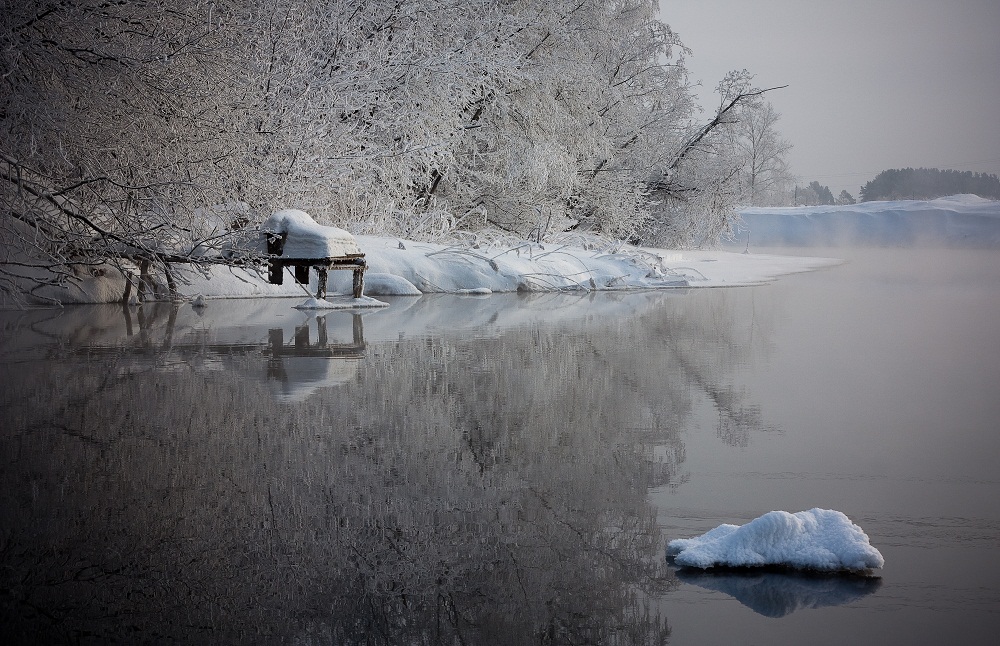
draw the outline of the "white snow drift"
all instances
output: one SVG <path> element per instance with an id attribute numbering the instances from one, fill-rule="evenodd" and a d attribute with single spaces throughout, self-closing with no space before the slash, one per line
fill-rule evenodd
<path id="1" fill-rule="evenodd" d="M 677 565 L 695 568 L 785 566 L 793 568 L 826 571 L 861 571 L 880 568 L 884 565 L 884 559 L 877 549 L 870 545 L 869 538 L 860 527 L 839 511 L 815 508 L 793 514 L 785 511 L 772 511 L 742 526 L 723 524 L 698 537 L 672 540 L 667 547 L 667 554 Z"/>

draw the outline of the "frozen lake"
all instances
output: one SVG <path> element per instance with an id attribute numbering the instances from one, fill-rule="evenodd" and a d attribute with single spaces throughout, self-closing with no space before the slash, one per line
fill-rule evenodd
<path id="1" fill-rule="evenodd" d="M 1000 255 L 997 251 L 785 250 L 847 259 L 849 263 L 762 286 L 621 294 L 398 298 L 386 310 L 318 317 L 290 309 L 296 301 L 213 301 L 203 310 L 159 304 L 127 311 L 111 306 L 0 313 L 2 390 L 0 497 L 0 624 L 5 642 L 370 643 L 890 644 L 991 643 L 1000 627 L 1000 476 L 995 465 L 1000 452 Z M 772 509 L 798 511 L 815 507 L 839 509 L 862 527 L 887 561 L 878 579 L 786 575 L 708 576 L 673 569 L 663 558 L 666 540 L 694 536 L 725 522 L 742 524 Z"/>

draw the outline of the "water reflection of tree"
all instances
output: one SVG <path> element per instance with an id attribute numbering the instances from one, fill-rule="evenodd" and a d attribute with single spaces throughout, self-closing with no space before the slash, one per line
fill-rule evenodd
<path id="1" fill-rule="evenodd" d="M 750 395 L 745 387 L 737 387 L 732 381 L 740 368 L 762 358 L 758 355 L 770 351 L 768 342 L 774 311 L 773 307 L 757 307 L 756 300 L 762 293 L 760 289 L 747 288 L 735 290 L 701 290 L 672 310 L 658 313 L 649 323 L 659 334 L 663 345 L 669 352 L 669 361 L 679 367 L 684 380 L 709 399 L 718 413 L 717 436 L 729 446 L 747 447 L 753 434 L 777 430 L 764 421 L 760 407 L 750 402 Z"/>
<path id="2" fill-rule="evenodd" d="M 277 406 L 261 384 L 231 378 L 235 373 L 118 369 L 117 363 L 48 365 L 5 389 L 3 450 L 9 461 L 3 472 L 4 502 L 3 628 L 11 641 L 97 638 L 229 642 L 297 639 L 338 643 L 664 643 L 668 633 L 665 620 L 647 612 L 641 598 L 667 585 L 658 557 L 662 546 L 644 496 L 650 482 L 668 479 L 673 465 L 650 462 L 648 449 L 628 429 L 649 425 L 634 396 L 608 397 L 615 375 L 589 375 L 583 353 L 556 331 L 530 330 L 531 345 L 515 333 L 488 340 L 396 343 L 377 346 L 354 382 L 294 407 Z M 565 384 L 591 376 L 586 394 Z M 662 443 L 670 443 L 673 430 L 659 429 Z"/>
<path id="3" fill-rule="evenodd" d="M 748 355 L 739 335 L 676 300 L 627 320 L 612 319 L 575 326 L 531 325 L 481 338 L 443 338 L 369 343 L 354 379 L 290 407 L 276 402 L 266 383 L 248 378 L 264 359 L 253 354 L 229 357 L 230 370 L 164 369 L 153 360 L 143 369 L 124 355 L 97 362 L 60 361 L 31 366 L 3 388 L 2 540 L 3 629 L 14 641 L 143 638 L 186 642 L 283 641 L 349 643 L 664 643 L 669 635 L 665 619 L 649 612 L 644 601 L 671 585 L 653 512 L 645 496 L 650 487 L 681 483 L 684 448 L 677 432 L 692 409 L 691 383 L 726 389 L 729 371 Z M 155 316 L 142 325 L 162 340 Z"/>

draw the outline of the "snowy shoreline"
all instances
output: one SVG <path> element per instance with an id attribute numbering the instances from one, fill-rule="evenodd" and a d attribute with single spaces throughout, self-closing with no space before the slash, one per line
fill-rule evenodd
<path id="1" fill-rule="evenodd" d="M 624 246 L 598 250 L 554 244 L 523 243 L 518 246 L 477 248 L 403 240 L 397 238 L 362 236 L 356 237 L 368 263 L 363 299 L 351 299 L 351 272 L 330 272 L 328 300 L 336 307 L 376 307 L 385 305 L 371 296 L 415 296 L 440 293 L 474 295 L 521 292 L 577 292 L 650 290 L 758 285 L 788 274 L 804 272 L 839 264 L 839 259 L 746 253 L 718 250 L 667 250 Z M 213 299 L 257 298 L 309 299 L 316 291 L 316 272 L 311 272 L 308 289 L 287 275 L 282 285 L 269 284 L 265 267 L 261 271 L 221 265 L 208 266 L 201 271 L 181 265 L 175 269 L 178 300 L 204 303 Z M 124 290 L 124 280 L 114 271 L 98 276 L 84 275 L 74 289 L 45 288 L 40 292 L 65 304 L 118 303 Z"/>
<path id="2" fill-rule="evenodd" d="M 596 251 L 558 245 L 526 243 L 516 247 L 479 249 L 360 235 L 357 239 L 368 263 L 364 299 L 351 299 L 351 272 L 330 272 L 328 300 L 340 307 L 382 305 L 370 297 L 434 294 L 488 295 L 493 293 L 614 291 L 759 285 L 785 275 L 839 265 L 839 259 L 772 255 L 713 250 L 680 251 L 629 247 L 616 252 Z M 287 275 L 283 285 L 269 285 L 266 273 L 222 265 L 209 267 L 205 273 L 183 267 L 176 275 L 179 300 L 203 302 L 212 299 L 241 298 L 310 298 L 316 289 L 316 273 L 311 271 L 309 292 Z M 64 303 L 120 303 L 124 282 L 108 275 L 97 278 L 85 277 L 77 290 L 46 293 L 59 298 Z"/>
<path id="3" fill-rule="evenodd" d="M 571 244 L 522 242 L 504 244 L 430 243 L 383 236 L 356 236 L 355 241 L 366 259 L 365 298 L 352 300 L 352 272 L 333 271 L 328 278 L 329 298 L 335 307 L 377 307 L 385 304 L 372 297 L 443 293 L 473 295 L 520 292 L 582 292 L 741 286 L 763 284 L 785 275 L 827 267 L 843 262 L 834 258 L 806 257 L 754 253 L 754 246 L 823 246 L 849 245 L 899 247 L 1000 247 L 1000 203 L 965 194 L 925 201 L 872 202 L 839 206 L 742 209 L 742 222 L 730 244 L 738 244 L 737 250 L 677 250 L 636 247 L 600 238 L 571 237 Z M 317 293 L 316 272 L 310 272 L 310 285 L 298 285 L 289 274 L 281 286 L 268 283 L 265 266 L 255 270 L 221 265 L 193 266 L 175 265 L 176 299 L 202 303 L 210 299 L 237 298 L 310 298 Z M 34 304 L 43 305 L 45 299 L 67 303 L 120 303 L 126 282 L 116 269 L 80 274 L 73 288 L 42 287 Z M 749 253 L 738 253 L 744 243 Z M 161 284 L 159 294 L 168 293 Z"/>
<path id="4" fill-rule="evenodd" d="M 366 255 L 365 294 L 369 296 L 414 296 L 437 293 L 484 295 L 493 293 L 638 290 L 689 287 L 717 287 L 761 284 L 787 274 L 812 270 L 840 263 L 835 259 L 734 253 L 720 250 L 679 251 L 630 247 L 614 252 L 583 249 L 559 245 L 526 243 L 516 247 L 478 249 L 388 238 L 359 236 L 357 241 Z M 206 298 L 237 298 L 271 296 L 304 296 L 303 288 L 288 281 L 282 286 L 269 285 L 248 271 L 217 267 L 207 277 L 192 273 L 184 278 L 189 282 L 181 290 L 181 294 L 200 295 Z M 330 277 L 330 292 L 344 294 L 350 291 L 349 272 L 334 272 Z"/>

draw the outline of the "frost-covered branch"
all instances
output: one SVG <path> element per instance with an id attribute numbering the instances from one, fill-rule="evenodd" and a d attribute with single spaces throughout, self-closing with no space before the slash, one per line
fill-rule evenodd
<path id="1" fill-rule="evenodd" d="M 725 99 L 709 124 L 697 125 L 694 99 L 684 67 L 685 48 L 648 0 L 487 0 L 471 3 L 442 0 L 177 0 L 167 9 L 156 3 L 45 0 L 11 5 L 0 14 L 0 143 L 4 163 L 0 201 L 0 227 L 11 241 L 32 237 L 31 250 L 62 271 L 74 263 L 113 261 L 129 272 L 122 250 L 141 255 L 163 271 L 169 262 L 228 262 L 240 255 L 223 253 L 275 209 L 294 207 L 355 232 L 439 240 L 461 234 L 509 235 L 541 241 L 566 231 L 636 241 L 651 241 L 650 226 L 681 233 L 667 237 L 678 245 L 717 234 L 719 216 L 733 200 L 733 167 L 748 167 L 735 145 L 722 137 L 744 107 L 769 91 L 750 88 L 746 76 L 728 77 Z"/>

